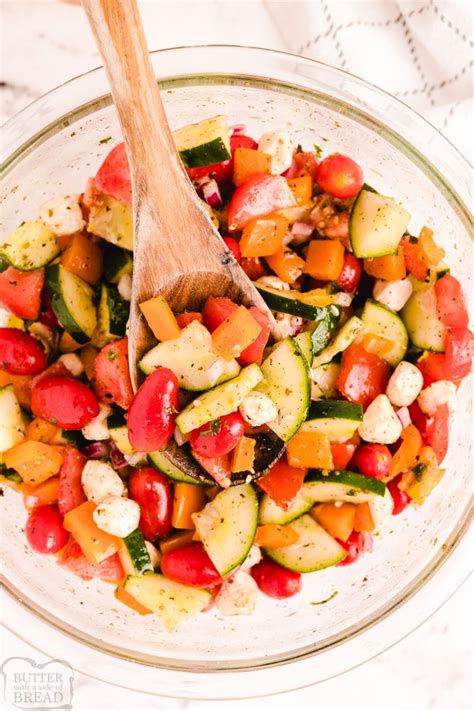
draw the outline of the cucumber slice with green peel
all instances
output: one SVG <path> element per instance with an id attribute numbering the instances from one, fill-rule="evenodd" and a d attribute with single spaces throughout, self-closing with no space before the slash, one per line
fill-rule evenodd
<path id="1" fill-rule="evenodd" d="M 96 235 L 113 244 L 126 250 L 133 251 L 133 220 L 130 206 L 102 193 L 95 203 L 90 208 L 87 230 L 91 233 Z"/>
<path id="2" fill-rule="evenodd" d="M 423 285 L 418 281 L 414 286 L 414 291 L 402 310 L 401 314 L 409 337 L 413 345 L 424 350 L 442 353 L 445 349 L 447 330 L 443 323 L 439 320 L 437 313 L 437 303 L 434 285 Z"/>
<path id="3" fill-rule="evenodd" d="M 100 300 L 98 308 L 98 319 L 97 330 L 94 336 L 95 345 L 101 347 L 107 343 L 125 336 L 127 323 L 129 315 L 130 304 L 121 297 L 116 286 L 112 284 L 102 284 Z"/>
<path id="4" fill-rule="evenodd" d="M 211 593 L 207 590 L 187 586 L 169 579 L 158 573 L 148 573 L 141 576 L 129 576 L 124 583 L 124 589 L 144 606 L 159 616 L 162 620 L 167 630 L 171 632 L 180 623 L 200 612 L 210 601 Z"/>
<path id="5" fill-rule="evenodd" d="M 270 287 L 257 286 L 257 288 L 269 308 L 274 311 L 286 313 L 303 318 L 311 320 L 322 320 L 327 311 L 326 307 L 314 306 L 304 302 L 298 298 L 299 291 L 284 291 Z"/>
<path id="6" fill-rule="evenodd" d="M 0 476 L 9 481 L 16 484 L 21 484 L 23 481 L 22 477 L 14 470 L 10 468 L 6 468 L 3 464 L 3 456 L 4 455 L 0 454 Z"/>
<path id="7" fill-rule="evenodd" d="M 306 573 L 317 571 L 334 565 L 346 557 L 347 551 L 309 515 L 304 515 L 292 522 L 291 527 L 299 536 L 298 542 L 291 546 L 280 548 L 265 548 L 266 555 L 284 567 L 295 572 Z"/>
<path id="8" fill-rule="evenodd" d="M 330 362 L 311 370 L 311 396 L 312 400 L 316 400 L 320 398 L 330 398 L 338 396 L 337 384 L 340 372 L 340 364 L 334 362 Z"/>
<path id="9" fill-rule="evenodd" d="M 384 350 L 378 353 L 372 349 L 374 353 L 394 367 L 403 359 L 408 347 L 408 334 L 404 323 L 399 314 L 389 309 L 376 301 L 368 300 L 365 305 L 361 316 L 364 326 L 363 330 L 358 336 L 357 340 L 361 341 L 366 334 L 373 334 L 389 341 L 393 342 L 393 346 L 388 352 Z"/>
<path id="10" fill-rule="evenodd" d="M 230 131 L 226 115 L 219 115 L 194 124 L 186 126 L 173 132 L 173 139 L 183 161 L 189 167 L 207 166 L 231 159 L 230 142 Z"/>
<path id="11" fill-rule="evenodd" d="M 133 258 L 131 252 L 115 246 L 111 244 L 108 244 L 105 250 L 104 259 L 104 278 L 107 283 L 118 284 L 121 277 L 127 274 L 131 274 L 133 270 Z"/>
<path id="12" fill-rule="evenodd" d="M 258 521 L 258 501 L 256 493 L 251 484 L 243 484 L 228 488 L 222 491 L 198 513 L 193 514 L 192 518 L 205 549 L 214 565 L 221 575 L 227 575 L 245 560 L 254 540 Z"/>
<path id="13" fill-rule="evenodd" d="M 286 443 L 298 430 L 306 418 L 310 400 L 310 390 L 309 369 L 306 359 L 293 338 L 288 337 L 281 341 L 263 362 L 261 366 L 264 380 L 255 388 L 269 397 L 277 408 L 278 418 L 267 425 Z"/>
<path id="14" fill-rule="evenodd" d="M 147 376 L 159 367 L 167 367 L 172 369 L 178 379 L 180 387 L 187 390 L 198 391 L 207 390 L 219 384 L 236 377 L 240 371 L 240 367 L 236 359 L 224 360 L 214 348 L 211 335 L 205 327 L 197 321 L 193 321 L 183 329 L 179 337 L 161 342 L 145 354 L 139 363 L 139 367 Z"/>
<path id="15" fill-rule="evenodd" d="M 236 411 L 244 399 L 264 377 L 262 371 L 258 365 L 254 363 L 242 369 L 238 376 L 198 396 L 188 406 L 182 410 L 176 419 L 176 424 L 180 430 L 184 434 L 222 416 Z"/>
<path id="16" fill-rule="evenodd" d="M 194 484 L 211 485 L 211 481 L 201 481 L 187 474 L 174 465 L 168 458 L 165 452 L 157 450 L 159 451 L 152 452 L 148 454 L 148 459 L 154 467 L 174 481 Z"/>
<path id="17" fill-rule="evenodd" d="M 327 310 L 323 318 L 316 323 L 311 337 L 312 343 L 312 351 L 314 356 L 317 356 L 327 347 L 336 331 L 339 323 L 341 310 L 337 306 L 331 305 Z"/>
<path id="18" fill-rule="evenodd" d="M 348 348 L 365 326 L 362 320 L 353 315 L 341 328 L 326 348 L 313 358 L 312 369 L 315 369 L 333 360 L 334 357 Z"/>
<path id="19" fill-rule="evenodd" d="M 302 426 L 301 431 L 312 431 L 327 435 L 332 443 L 337 443 L 346 441 L 351 438 L 360 425 L 363 419 L 363 409 L 361 405 L 346 401 L 326 400 L 319 400 L 312 402 L 309 410 L 307 419 Z"/>
<path id="20" fill-rule="evenodd" d="M 67 271 L 62 265 L 58 264 L 47 268 L 46 273 L 46 282 L 53 310 L 59 322 L 72 338 L 79 343 L 87 343 L 92 337 L 97 324 L 97 316 L 93 298 L 94 294 L 92 289 L 83 279 Z"/>
<path id="21" fill-rule="evenodd" d="M 262 525 L 272 524 L 283 525 L 291 522 L 309 511 L 314 506 L 314 501 L 308 496 L 304 495 L 302 488 L 290 503 L 286 509 L 279 506 L 268 494 L 264 494 L 260 502 L 259 515 L 259 524 Z"/>
<path id="22" fill-rule="evenodd" d="M 323 473 L 319 470 L 311 470 L 305 480 L 302 491 L 315 502 L 340 501 L 355 503 L 362 503 L 370 500 L 374 495 L 383 497 L 387 488 L 382 481 L 354 472 L 346 470 L 334 470 Z"/>
<path id="23" fill-rule="evenodd" d="M 17 398 L 15 394 L 13 385 L 9 384 L 0 389 L 0 453 L 6 452 L 24 439 L 25 433 L 25 424 L 20 406 Z"/>
<path id="24" fill-rule="evenodd" d="M 153 572 L 153 567 L 149 553 L 147 549 L 143 535 L 140 529 L 138 528 L 122 539 L 122 547 L 119 551 L 119 556 L 123 567 L 126 574 L 140 576 L 148 572 Z"/>
<path id="25" fill-rule="evenodd" d="M 60 252 L 56 237 L 41 221 L 29 221 L 23 223 L 4 239 L 6 240 L 0 244 L 0 256 L 9 264 L 20 271 L 28 271 L 42 268 L 51 262 Z"/>
<path id="26" fill-rule="evenodd" d="M 313 355 L 312 346 L 312 334 L 308 331 L 297 334 L 294 339 L 303 356 L 304 356 L 309 366 L 311 365 Z"/>
<path id="27" fill-rule="evenodd" d="M 351 211 L 349 223 L 349 234 L 354 255 L 359 258 L 371 258 L 389 255 L 396 253 L 400 242 L 411 218 L 410 213 L 393 199 L 363 188 L 355 200 Z"/>
<path id="28" fill-rule="evenodd" d="M 135 453 L 129 441 L 128 434 L 128 428 L 124 417 L 120 414 L 118 415 L 114 414 L 109 416 L 107 419 L 107 426 L 110 437 L 117 449 L 124 454 L 131 455 Z"/>

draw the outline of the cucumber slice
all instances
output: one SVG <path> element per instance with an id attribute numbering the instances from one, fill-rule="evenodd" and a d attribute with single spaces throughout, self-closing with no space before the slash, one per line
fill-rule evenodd
<path id="1" fill-rule="evenodd" d="M 0 246 L 0 255 L 14 268 L 24 271 L 34 270 L 45 266 L 59 254 L 59 247 L 55 235 L 41 221 L 29 221 L 23 223 L 10 234 Z"/>
<path id="2" fill-rule="evenodd" d="M 322 398 L 332 398 L 338 396 L 337 384 L 340 372 L 340 365 L 337 363 L 330 362 L 311 370 L 311 397 L 313 401 Z"/>
<path id="3" fill-rule="evenodd" d="M 187 586 L 169 579 L 158 573 L 148 573 L 142 576 L 129 576 L 124 583 L 124 589 L 139 602 L 161 618 L 167 630 L 171 632 L 180 623 L 198 613 L 208 604 L 212 594 L 206 590 Z"/>
<path id="4" fill-rule="evenodd" d="M 298 430 L 306 417 L 310 401 L 310 386 L 308 365 L 295 340 L 291 337 L 287 337 L 279 343 L 262 364 L 263 380 L 256 389 L 265 394 L 273 401 L 278 411 L 278 418 L 267 425 L 286 443 Z"/>
<path id="5" fill-rule="evenodd" d="M 312 334 L 308 331 L 297 334 L 294 339 L 303 356 L 304 356 L 309 366 L 311 365 L 313 355 L 312 346 Z"/>
<path id="6" fill-rule="evenodd" d="M 354 255 L 360 258 L 371 258 L 394 254 L 398 251 L 398 245 L 405 232 L 411 217 L 410 213 L 393 199 L 363 188 L 354 202 L 351 212 L 349 224 L 349 233 Z"/>
<path id="7" fill-rule="evenodd" d="M 133 267 L 133 260 L 132 255 L 130 252 L 110 244 L 108 244 L 105 250 L 104 259 L 104 278 L 106 282 L 117 284 L 122 276 L 132 273 Z"/>
<path id="8" fill-rule="evenodd" d="M 263 378 L 263 373 L 259 366 L 254 363 L 242 369 L 238 376 L 198 396 L 176 417 L 176 424 L 182 433 L 185 434 L 198 427 L 219 417 L 236 411 L 243 400 Z"/>
<path id="9" fill-rule="evenodd" d="M 314 502 L 309 496 L 305 495 L 302 488 L 291 502 L 285 510 L 279 506 L 271 497 L 266 494 L 261 498 L 259 513 L 259 524 L 263 525 L 270 524 L 274 524 L 283 525 L 291 522 L 309 511 L 313 507 Z"/>
<path id="10" fill-rule="evenodd" d="M 102 284 L 100 300 L 98 308 L 98 320 L 96 333 L 94 335 L 94 344 L 100 347 L 114 340 L 124 337 L 126 332 L 126 327 L 129 315 L 129 302 L 125 301 L 120 295 L 116 286 L 109 284 Z"/>
<path id="11" fill-rule="evenodd" d="M 327 435 L 332 443 L 344 442 L 350 439 L 361 423 L 363 418 L 363 409 L 361 405 L 345 401 L 323 400 L 312 402 L 310 407 L 307 420 L 302 426 L 302 431 L 312 431 Z"/>
<path id="12" fill-rule="evenodd" d="M 242 484 L 221 491 L 201 512 L 191 515 L 198 533 L 208 554 L 214 565 L 221 575 L 227 575 L 245 560 L 254 540 L 258 521 L 258 501 L 255 491 L 251 484 Z"/>
<path id="13" fill-rule="evenodd" d="M 133 252 L 133 221 L 131 209 L 129 206 L 107 195 L 101 194 L 95 203 L 91 206 L 87 228 L 89 232 L 96 235 L 117 246 Z"/>
<path id="14" fill-rule="evenodd" d="M 123 415 L 121 414 L 112 414 L 107 419 L 107 426 L 111 440 L 113 441 L 116 448 L 121 452 L 128 455 L 134 454 L 134 451 L 129 441 L 127 424 Z"/>
<path id="15" fill-rule="evenodd" d="M 341 310 L 337 306 L 331 305 L 326 311 L 326 313 L 323 318 L 316 323 L 311 337 L 312 343 L 312 351 L 314 356 L 317 356 L 327 347 L 337 328 L 339 323 Z"/>
<path id="16" fill-rule="evenodd" d="M 299 536 L 298 542 L 292 546 L 281 548 L 265 549 L 265 553 L 272 559 L 284 567 L 293 571 L 301 573 L 307 573 L 323 569 L 336 564 L 347 555 L 346 550 L 331 536 L 309 515 L 303 515 L 292 523 L 292 528 Z"/>
<path id="17" fill-rule="evenodd" d="M 357 338 L 361 340 L 365 334 L 374 334 L 393 342 L 393 347 L 387 352 L 375 353 L 385 360 L 394 368 L 402 360 L 406 353 L 408 346 L 408 333 L 402 320 L 398 314 L 379 303 L 368 299 L 361 315 L 361 319 L 364 324 L 364 328 Z"/>
<path id="18" fill-rule="evenodd" d="M 183 329 L 179 337 L 174 339 L 161 342 L 145 354 L 139 363 L 140 370 L 148 375 L 159 367 L 168 367 L 174 372 L 178 379 L 181 388 L 194 391 L 208 390 L 217 385 L 237 376 L 240 371 L 240 366 L 235 359 L 225 361 L 213 347 L 211 334 L 199 321 L 193 321 Z"/>
<path id="19" fill-rule="evenodd" d="M 54 313 L 65 330 L 79 343 L 86 343 L 91 339 L 97 324 L 96 309 L 93 302 L 93 290 L 85 281 L 68 271 L 62 265 L 58 264 L 46 269 L 46 281 Z"/>
<path id="20" fill-rule="evenodd" d="M 331 361 L 334 357 L 348 348 L 363 328 L 364 324 L 361 319 L 357 318 L 356 316 L 352 316 L 342 327 L 328 346 L 320 353 L 313 358 L 312 369 L 315 369 Z"/>
<path id="21" fill-rule="evenodd" d="M 168 458 L 165 452 L 160 450 L 148 454 L 148 458 L 151 464 L 161 472 L 174 481 L 195 484 L 211 485 L 211 481 L 201 481 L 187 474 L 174 465 Z"/>
<path id="22" fill-rule="evenodd" d="M 284 291 L 268 287 L 258 286 L 257 288 L 267 305 L 271 310 L 285 313 L 311 320 L 321 320 L 325 315 L 327 311 L 326 307 L 314 306 L 300 300 L 297 296 L 300 293 L 296 291 Z"/>
<path id="23" fill-rule="evenodd" d="M 153 572 L 153 567 L 149 553 L 147 549 L 143 535 L 138 527 L 126 537 L 122 539 L 122 546 L 118 553 L 125 572 L 128 575 L 140 576 L 147 572 Z"/>
<path id="24" fill-rule="evenodd" d="M 191 124 L 173 132 L 173 137 L 177 148 L 184 163 L 190 167 L 195 167 L 209 165 L 225 161 L 231 158 L 230 145 L 230 130 L 228 124 L 227 117 L 222 114 L 195 124 Z"/>
<path id="25" fill-rule="evenodd" d="M 439 319 L 437 314 L 436 295 L 433 285 L 424 285 L 420 282 L 416 283 L 413 294 L 400 312 L 410 339 L 413 345 L 424 350 L 436 352 L 444 352 L 447 332 L 446 328 Z"/>
<path id="26" fill-rule="evenodd" d="M 25 425 L 22 414 L 21 409 L 14 391 L 13 385 L 9 384 L 0 389 L 0 453 L 7 451 L 23 440 L 25 435 Z"/>

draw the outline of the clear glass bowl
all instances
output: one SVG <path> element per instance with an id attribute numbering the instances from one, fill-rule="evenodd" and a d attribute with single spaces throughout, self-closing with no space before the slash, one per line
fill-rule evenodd
<path id="1" fill-rule="evenodd" d="M 209 698 L 237 698 L 279 692 L 307 685 L 340 673 L 372 657 L 421 623 L 453 592 L 469 572 L 469 555 L 465 533 L 469 516 L 469 386 L 464 382 L 459 391 L 460 405 L 453 426 L 446 476 L 421 509 L 412 508 L 392 520 L 388 532 L 375 541 L 374 551 L 352 567 L 331 569 L 305 576 L 302 595 L 280 603 L 261 596 L 254 616 L 223 618 L 211 611 L 188 622 L 170 636 L 157 619 L 140 617 L 115 601 L 109 584 L 94 581 L 84 582 L 58 567 L 53 559 L 31 553 L 24 540 L 25 512 L 19 496 L 7 490 L 3 499 L 3 557 L 5 576 L 4 618 L 15 632 L 53 657 L 67 659 L 78 670 L 123 686 L 171 696 Z M 247 124 L 251 136 L 270 129 L 286 129 L 305 147 L 320 145 L 326 155 L 335 150 L 349 154 L 364 167 L 367 182 L 402 201 L 413 216 L 411 226 L 414 233 L 425 223 L 433 227 L 455 275 L 462 280 L 466 293 L 471 293 L 472 270 L 469 214 L 466 208 L 471 178 L 467 162 L 437 131 L 399 101 L 363 81 L 322 64 L 286 54 L 257 49 L 229 47 L 167 49 L 151 55 L 173 129 L 218 113 L 228 114 L 231 122 Z M 74 79 L 36 101 L 7 124 L 3 144 L 7 147 L 2 182 L 3 219 L 7 230 L 36 215 L 39 204 L 52 195 L 81 191 L 112 145 L 120 140 L 120 131 L 103 71 L 99 69 Z M 338 592 L 325 604 L 315 604 Z"/>

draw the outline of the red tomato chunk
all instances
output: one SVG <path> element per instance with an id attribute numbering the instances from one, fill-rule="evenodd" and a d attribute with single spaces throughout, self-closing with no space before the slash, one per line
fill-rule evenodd
<path id="1" fill-rule="evenodd" d="M 129 480 L 129 496 L 140 505 L 141 511 L 139 526 L 145 538 L 150 541 L 168 534 L 171 529 L 173 498 L 168 478 L 151 467 L 146 467 L 132 473 Z"/>
<path id="2" fill-rule="evenodd" d="M 161 568 L 164 575 L 173 580 L 192 587 L 210 587 L 222 583 L 222 578 L 204 549 L 201 543 L 196 542 L 188 544 L 165 553 L 162 558 L 161 563 Z"/>
<path id="3" fill-rule="evenodd" d="M 25 375 L 35 375 L 42 371 L 47 365 L 47 357 L 44 349 L 40 341 L 27 333 L 15 328 L 0 328 L 0 366 L 7 370 L 10 374 Z"/>

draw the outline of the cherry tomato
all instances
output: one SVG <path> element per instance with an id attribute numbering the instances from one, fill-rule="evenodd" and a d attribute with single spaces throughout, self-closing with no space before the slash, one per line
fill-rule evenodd
<path id="1" fill-rule="evenodd" d="M 242 229 L 251 219 L 267 214 L 276 210 L 296 206 L 296 200 L 285 178 L 277 175 L 269 175 L 262 173 L 256 173 L 238 187 L 235 191 L 229 204 L 228 215 L 228 228 L 231 232 Z"/>
<path id="2" fill-rule="evenodd" d="M 63 452 L 63 460 L 59 475 L 58 509 L 63 516 L 69 511 L 83 503 L 86 499 L 81 482 L 82 471 L 87 461 L 86 457 L 76 449 L 70 446 L 66 446 Z"/>
<path id="3" fill-rule="evenodd" d="M 127 155 L 124 143 L 120 143 L 112 149 L 106 157 L 95 177 L 94 182 L 96 189 L 128 205 L 132 204 L 132 196 L 130 172 Z"/>
<path id="4" fill-rule="evenodd" d="M 268 272 L 262 260 L 258 257 L 242 257 L 240 263 L 242 268 L 251 281 L 255 281 L 259 278 L 268 274 Z"/>
<path id="5" fill-rule="evenodd" d="M 392 497 L 394 504 L 392 515 L 398 515 L 410 504 L 411 500 L 410 496 L 405 492 L 400 489 L 398 485 L 401 479 L 402 475 L 400 474 L 392 480 L 388 482 L 387 487 Z"/>
<path id="6" fill-rule="evenodd" d="M 62 525 L 62 518 L 56 505 L 43 505 L 35 508 L 28 517 L 25 529 L 26 536 L 30 547 L 38 553 L 49 554 L 55 553 L 62 549 L 67 543 L 69 539 L 69 534 Z"/>
<path id="7" fill-rule="evenodd" d="M 10 373 L 20 375 L 35 375 L 46 368 L 47 362 L 47 357 L 44 349 L 40 341 L 29 334 L 15 328 L 10 328 L 0 328 L 0 366 Z"/>
<path id="8" fill-rule="evenodd" d="M 349 252 L 346 251 L 344 257 L 344 264 L 340 275 L 336 283 L 345 292 L 350 293 L 355 292 L 359 284 L 363 270 L 362 261 L 357 258 Z"/>
<path id="9" fill-rule="evenodd" d="M 468 324 L 468 315 L 462 290 L 459 281 L 448 273 L 435 283 L 435 291 L 437 299 L 437 308 L 438 316 L 444 325 L 454 328 L 466 328 Z"/>
<path id="10" fill-rule="evenodd" d="M 347 556 L 338 563 L 337 566 L 345 566 L 354 563 L 363 553 L 372 549 L 372 537 L 370 533 L 364 532 L 365 533 L 353 531 L 350 535 L 346 542 L 339 539 L 336 539 L 339 544 L 347 551 Z"/>
<path id="11" fill-rule="evenodd" d="M 176 320 L 180 328 L 183 329 L 192 322 L 195 321 L 202 323 L 203 319 L 201 312 L 184 312 L 177 315 Z"/>
<path id="12" fill-rule="evenodd" d="M 193 542 L 165 553 L 162 558 L 161 563 L 161 570 L 166 577 L 186 585 L 193 587 L 210 587 L 222 583 L 222 578 L 204 549 L 202 544 L 198 542 Z"/>
<path id="13" fill-rule="evenodd" d="M 315 181 L 318 164 L 315 154 L 311 152 L 296 152 L 293 156 L 292 165 L 283 174 L 285 178 L 290 179 L 308 175 Z"/>
<path id="14" fill-rule="evenodd" d="M 289 598 L 301 591 L 302 583 L 301 574 L 287 569 L 281 566 L 277 563 L 264 557 L 261 561 L 251 568 L 250 572 L 261 591 L 268 596 L 273 598 L 280 599 Z"/>
<path id="15" fill-rule="evenodd" d="M 41 313 L 38 320 L 45 325 L 51 328 L 60 328 L 60 324 L 53 310 L 51 305 L 51 301 L 49 295 L 47 291 L 43 289 L 41 296 Z"/>
<path id="16" fill-rule="evenodd" d="M 245 421 L 239 412 L 234 412 L 209 422 L 190 432 L 189 439 L 192 449 L 199 454 L 205 457 L 218 457 L 226 454 L 233 450 L 244 434 L 245 430 Z"/>
<path id="17" fill-rule="evenodd" d="M 78 543 L 71 538 L 68 543 L 58 556 L 58 564 L 63 567 L 82 578 L 88 580 L 95 578 L 116 582 L 121 581 L 126 577 L 118 554 L 116 553 L 112 555 L 95 565 L 91 563 L 87 560 Z"/>
<path id="18" fill-rule="evenodd" d="M 365 351 L 363 347 L 358 345 L 352 345 L 343 352 L 340 373 L 338 379 L 337 388 L 349 401 L 360 404 L 365 408 L 380 394 L 384 393 L 391 373 L 391 369 L 388 363 L 372 353 Z"/>
<path id="19" fill-rule="evenodd" d="M 276 503 L 282 508 L 286 510 L 291 502 L 302 488 L 307 470 L 290 466 L 287 461 L 286 456 L 274 464 L 267 473 L 256 481 L 257 485 Z"/>
<path id="20" fill-rule="evenodd" d="M 151 467 L 146 467 L 133 472 L 129 479 L 129 496 L 141 506 L 141 512 L 139 526 L 146 540 L 153 541 L 159 537 L 167 535 L 171 529 L 173 498 L 169 481 L 166 476 Z"/>
<path id="21" fill-rule="evenodd" d="M 229 237 L 223 237 L 223 240 L 228 248 L 232 253 L 239 264 L 240 264 L 241 260 L 241 253 L 240 249 L 239 242 L 233 238 Z"/>
<path id="22" fill-rule="evenodd" d="M 70 377 L 56 376 L 46 376 L 36 383 L 32 390 L 32 399 L 31 408 L 34 415 L 54 424 L 63 429 L 81 429 L 99 413 L 99 404 L 95 395 L 86 385 Z"/>
<path id="23" fill-rule="evenodd" d="M 175 375 L 169 368 L 159 368 L 148 376 L 134 396 L 129 408 L 127 418 L 129 442 L 136 451 L 149 452 L 165 447 L 172 435 L 175 427 L 174 421 L 178 411 L 178 396 L 179 384 Z"/>
<path id="24" fill-rule="evenodd" d="M 316 180 L 323 191 L 342 199 L 354 197 L 358 194 L 364 182 L 364 178 L 362 170 L 359 165 L 347 156 L 335 153 L 322 160 L 319 164 L 316 173 Z"/>
<path id="25" fill-rule="evenodd" d="M 91 382 L 99 399 L 106 404 L 114 403 L 124 409 L 128 409 L 133 397 L 133 391 L 129 372 L 128 349 L 128 338 L 124 338 L 103 347 L 94 360 Z"/>
<path id="26" fill-rule="evenodd" d="M 0 273 L 0 305 L 8 310 L 19 318 L 36 320 L 39 314 L 41 298 L 41 294 L 44 284 L 44 270 L 40 269 L 28 272 L 24 272 L 17 270 L 9 266 L 6 270 Z"/>
<path id="27" fill-rule="evenodd" d="M 440 465 L 447 453 L 449 444 L 449 411 L 447 405 L 439 405 L 432 418 L 428 421 L 424 437 L 428 443 L 434 450 L 438 462 Z"/>
<path id="28" fill-rule="evenodd" d="M 356 451 L 353 460 L 360 473 L 366 476 L 381 479 L 389 475 L 392 457 L 387 445 L 372 443 L 367 443 L 359 446 Z"/>
<path id="29" fill-rule="evenodd" d="M 452 328 L 448 334 L 446 339 L 445 360 L 446 374 L 449 380 L 455 381 L 466 377 L 471 371 L 472 365 L 473 347 L 472 343 L 473 337 L 472 333 L 466 328 Z"/>
<path id="30" fill-rule="evenodd" d="M 260 333 L 253 343 L 243 350 L 237 360 L 241 366 L 245 366 L 255 362 L 260 365 L 263 359 L 263 354 L 270 335 L 270 322 L 267 314 L 263 312 L 257 307 L 252 306 L 249 310 L 251 314 L 257 322 L 262 328 Z"/>

